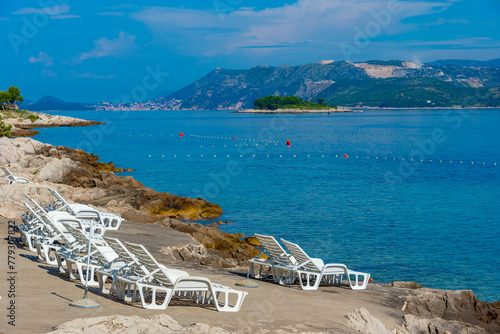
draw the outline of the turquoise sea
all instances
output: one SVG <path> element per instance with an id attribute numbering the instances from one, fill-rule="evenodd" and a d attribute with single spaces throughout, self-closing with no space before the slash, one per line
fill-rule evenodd
<path id="1" fill-rule="evenodd" d="M 119 167 L 133 168 L 136 172 L 126 173 L 154 189 L 191 197 L 201 197 L 221 205 L 224 210 L 221 220 L 229 220 L 235 223 L 221 226 L 223 230 L 251 235 L 255 232 L 274 235 L 299 243 L 311 256 L 323 258 L 326 262 L 341 262 L 354 269 L 371 273 L 376 281 L 412 280 L 429 287 L 451 289 L 472 289 L 480 299 L 492 301 L 500 299 L 500 109 L 481 110 L 366 110 L 360 113 L 287 115 L 234 114 L 224 111 L 152 111 L 56 112 L 65 115 L 107 122 L 107 125 L 82 128 L 44 128 L 35 139 L 53 144 L 85 149 L 100 156 L 103 161 L 112 161 Z"/>

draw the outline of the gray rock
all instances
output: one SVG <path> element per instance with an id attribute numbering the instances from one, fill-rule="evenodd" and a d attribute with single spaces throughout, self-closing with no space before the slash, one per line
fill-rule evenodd
<path id="1" fill-rule="evenodd" d="M 42 167 L 37 175 L 37 178 L 42 181 L 46 181 L 56 183 L 63 183 L 66 177 L 71 173 L 88 174 L 84 168 L 79 167 L 76 162 L 68 158 L 59 159 L 53 158 L 46 158 L 46 161 L 50 161 L 46 165 Z"/>
<path id="2" fill-rule="evenodd" d="M 228 334 L 230 333 L 222 328 L 206 324 L 197 323 L 187 326 L 183 326 L 166 314 L 158 314 L 150 317 L 128 316 L 123 316 L 119 315 L 80 319 L 76 319 L 62 324 L 56 327 L 56 331 L 50 332 L 50 334 L 61 334 L 65 333 L 82 334 L 154 334 L 158 333 L 163 334 L 177 333 L 192 334 L 198 333 L 217 334 Z"/>
<path id="3" fill-rule="evenodd" d="M 399 288 L 414 289 L 419 289 L 424 287 L 418 283 L 410 281 L 406 282 L 400 281 L 394 281 L 391 285 L 391 286 Z"/>
<path id="4" fill-rule="evenodd" d="M 488 332 L 484 329 L 480 327 L 468 324 L 453 320 L 446 320 L 439 318 L 431 318 L 433 319 L 419 317 L 412 315 L 404 315 L 404 324 L 396 330 L 395 334 L 440 334 L 444 333 L 455 334 L 487 334 Z"/>
<path id="5" fill-rule="evenodd" d="M 10 139 L 6 137 L 2 137 L 0 140 L 0 163 L 13 163 L 18 162 L 19 159 L 25 155 L 32 155 L 43 146 L 43 144 L 30 138 L 18 138 Z"/>
<path id="6" fill-rule="evenodd" d="M 345 316 L 349 324 L 355 329 L 361 333 L 366 334 L 392 334 L 392 332 L 378 319 L 371 315 L 369 311 L 366 308 L 362 307 L 353 311 Z"/>
<path id="7" fill-rule="evenodd" d="M 445 320 L 453 320 L 472 325 L 484 328 L 489 333 L 500 333 L 500 309 L 494 304 L 477 300 L 474 294 L 469 290 L 463 290 L 455 291 L 431 289 L 424 288 L 410 291 L 410 294 L 405 297 L 406 301 L 402 310 L 411 315 L 433 319 L 434 318 L 441 318 Z"/>

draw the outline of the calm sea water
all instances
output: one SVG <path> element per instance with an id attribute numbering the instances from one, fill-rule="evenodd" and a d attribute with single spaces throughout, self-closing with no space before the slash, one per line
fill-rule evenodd
<path id="1" fill-rule="evenodd" d="M 432 288 L 471 289 L 482 299 L 492 301 L 500 299 L 500 110 L 431 111 L 427 110 L 386 110 L 358 113 L 322 115 L 248 115 L 217 111 L 77 112 L 58 113 L 82 118 L 105 121 L 108 125 L 83 128 L 43 128 L 35 139 L 48 143 L 84 149 L 100 156 L 102 161 L 112 161 L 118 166 L 136 170 L 128 174 L 152 188 L 180 195 L 205 198 L 222 206 L 224 213 L 221 219 L 235 222 L 220 228 L 229 232 L 269 234 L 298 243 L 312 256 L 331 262 L 341 262 L 354 269 L 371 273 L 375 281 L 412 280 Z"/>

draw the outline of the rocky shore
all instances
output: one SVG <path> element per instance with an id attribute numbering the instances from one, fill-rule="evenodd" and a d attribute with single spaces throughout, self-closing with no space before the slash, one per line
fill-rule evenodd
<path id="1" fill-rule="evenodd" d="M 16 112 L 9 111 L 5 112 L 2 112 L 2 119 L 6 125 L 12 125 L 11 137 L 33 137 L 40 132 L 37 130 L 31 130 L 35 128 L 50 127 L 75 127 L 96 125 L 105 124 L 101 122 L 91 121 L 71 117 L 24 111 Z"/>
<path id="2" fill-rule="evenodd" d="M 196 199 L 158 192 L 145 186 L 131 177 L 122 177 L 115 174 L 126 170 L 121 168 L 116 168 L 113 163 L 103 163 L 98 161 L 98 157 L 80 150 L 46 144 L 37 141 L 30 138 L 17 138 L 11 139 L 4 137 L 0 139 L 0 163 L 7 164 L 13 174 L 25 177 L 33 182 L 19 187 L 3 187 L 0 191 L 0 202 L 5 204 L 0 209 L 0 216 L 9 218 L 18 217 L 25 208 L 20 204 L 23 198 L 21 189 L 43 203 L 47 195 L 46 186 L 54 187 L 70 200 L 93 205 L 104 210 L 120 214 L 128 220 L 150 223 L 166 218 L 195 219 L 214 219 L 220 216 L 222 210 L 220 206 L 200 198 Z"/>

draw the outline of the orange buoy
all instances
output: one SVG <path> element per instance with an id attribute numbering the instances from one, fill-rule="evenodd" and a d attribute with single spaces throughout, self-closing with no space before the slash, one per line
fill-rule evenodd
<path id="1" fill-rule="evenodd" d="M 348 158 L 348 155 L 346 154 L 343 155 L 345 156 L 343 157 Z"/>
<path id="2" fill-rule="evenodd" d="M 286 145 L 289 146 L 291 145 L 291 142 L 290 141 L 286 141 Z"/>
<path id="3" fill-rule="evenodd" d="M 185 135 L 183 133 L 179 133 L 179 136 L 182 137 Z"/>

